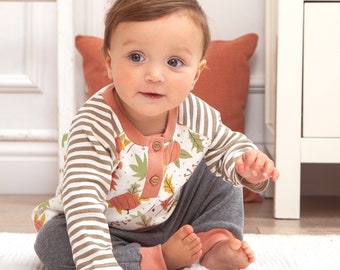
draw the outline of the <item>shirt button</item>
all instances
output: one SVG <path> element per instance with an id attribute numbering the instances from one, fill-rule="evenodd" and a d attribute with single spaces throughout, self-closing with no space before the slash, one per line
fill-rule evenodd
<path id="1" fill-rule="evenodd" d="M 159 151 L 162 147 L 162 146 L 161 142 L 157 141 L 155 141 L 152 145 L 153 150 L 155 151 Z"/>
<path id="2" fill-rule="evenodd" d="M 155 186 L 156 185 L 159 183 L 160 178 L 158 176 L 154 176 L 152 177 L 151 177 L 149 181 L 151 185 Z"/>

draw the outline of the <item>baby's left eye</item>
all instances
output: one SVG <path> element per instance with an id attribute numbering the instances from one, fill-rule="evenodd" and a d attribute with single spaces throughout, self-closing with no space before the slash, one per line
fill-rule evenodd
<path id="1" fill-rule="evenodd" d="M 184 62 L 183 64 L 183 61 L 177 58 L 173 58 L 169 59 L 167 63 L 172 67 L 179 67 L 183 66 Z"/>

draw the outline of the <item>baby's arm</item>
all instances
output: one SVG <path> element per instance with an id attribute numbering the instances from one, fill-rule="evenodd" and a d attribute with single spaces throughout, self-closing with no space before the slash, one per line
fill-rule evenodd
<path id="1" fill-rule="evenodd" d="M 87 125 L 91 127 L 92 122 L 88 121 L 76 122 L 70 133 L 67 150 L 66 158 L 64 179 L 62 187 L 63 204 L 67 223 L 67 227 L 74 260 L 77 269 L 112 269 L 116 264 L 112 250 L 112 245 L 107 220 L 105 215 L 105 211 L 107 207 L 106 198 L 111 182 L 111 172 L 112 164 L 111 159 L 104 147 L 97 139 L 98 137 Z"/>
<path id="2" fill-rule="evenodd" d="M 252 184 L 257 184 L 262 182 L 270 178 L 274 181 L 277 181 L 279 177 L 279 171 L 275 167 L 274 163 L 267 155 L 262 152 L 258 150 L 248 150 L 239 157 L 235 165 L 237 173 L 241 176 L 248 182 Z"/>

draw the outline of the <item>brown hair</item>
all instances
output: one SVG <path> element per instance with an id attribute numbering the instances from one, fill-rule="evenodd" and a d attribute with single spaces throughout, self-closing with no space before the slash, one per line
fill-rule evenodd
<path id="1" fill-rule="evenodd" d="M 154 20 L 178 11 L 185 11 L 202 30 L 203 36 L 203 46 L 202 57 L 204 56 L 210 43 L 211 36 L 206 15 L 196 0 L 116 0 L 107 13 L 105 23 L 105 28 L 103 48 L 104 54 L 108 57 L 108 51 L 110 47 L 110 43 L 112 34 L 120 22 L 141 22 Z"/>

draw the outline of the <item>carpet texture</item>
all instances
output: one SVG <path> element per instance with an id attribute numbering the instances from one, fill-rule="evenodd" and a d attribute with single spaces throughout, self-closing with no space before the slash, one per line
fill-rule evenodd
<path id="1" fill-rule="evenodd" d="M 247 270 L 310 270 L 315 269 L 340 270 L 340 235 L 326 235 L 322 236 L 308 235 L 264 235 L 246 234 L 244 238 L 250 245 L 254 251 L 257 259 Z M 40 263 L 34 252 L 33 247 L 35 234 L 26 234 L 0 233 L 0 268 L 7 270 L 46 270 Z M 190 268 L 185 268 L 192 270 L 207 269 L 198 265 L 194 265 Z M 117 270 L 122 268 L 116 267 Z"/>

